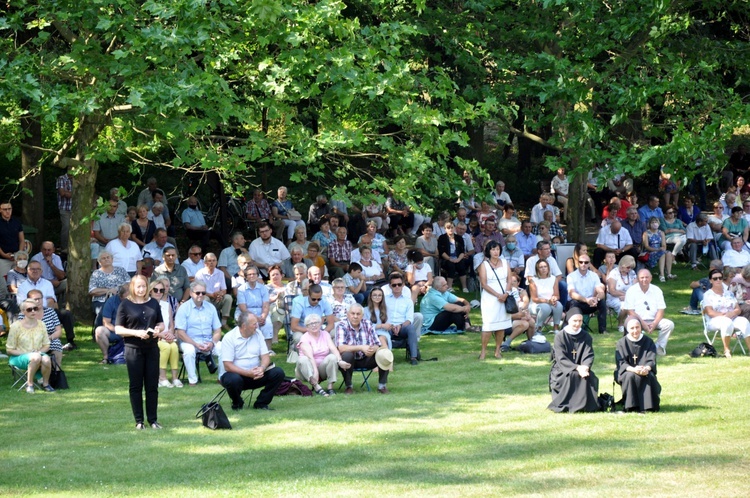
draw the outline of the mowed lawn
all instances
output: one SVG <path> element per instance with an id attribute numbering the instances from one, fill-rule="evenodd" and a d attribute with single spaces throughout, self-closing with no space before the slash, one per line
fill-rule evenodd
<path id="1" fill-rule="evenodd" d="M 387 396 L 359 391 L 355 395 L 326 398 L 276 397 L 273 412 L 231 411 L 226 397 L 222 403 L 234 428 L 230 431 L 209 431 L 194 416 L 199 407 L 221 389 L 203 367 L 204 383 L 194 388 L 160 390 L 159 419 L 166 429 L 135 431 L 129 404 L 125 366 L 96 366 L 99 355 L 86 325 L 76 329 L 82 348 L 65 356 L 64 365 L 72 388 L 65 392 L 28 394 L 11 390 L 9 369 L 0 376 L 0 494 L 6 496 L 57 495 L 213 496 L 217 495 L 284 496 L 493 496 L 505 495 L 606 496 L 746 496 L 750 495 L 749 357 L 691 359 L 688 354 L 703 338 L 700 318 L 677 313 L 689 300 L 688 281 L 703 275 L 679 267 L 679 279 L 665 285 L 669 315 L 677 324 L 665 358 L 660 358 L 658 376 L 663 388 L 660 414 L 555 414 L 547 410 L 549 355 L 530 356 L 511 351 L 501 360 L 478 361 L 480 334 L 422 337 L 422 357 L 439 359 L 410 367 L 398 350 Z M 597 355 L 594 370 L 600 379 L 600 392 L 611 392 L 616 326 L 606 335 L 593 337 Z M 294 372 L 281 353 L 276 358 L 290 376 Z"/>

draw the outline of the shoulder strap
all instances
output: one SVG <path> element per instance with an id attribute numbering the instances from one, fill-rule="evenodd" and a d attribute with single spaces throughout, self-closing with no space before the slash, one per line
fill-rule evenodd
<path id="1" fill-rule="evenodd" d="M 503 287 L 501 282 L 498 277 L 494 267 L 492 265 L 489 259 L 485 259 L 485 260 L 488 264 L 492 270 L 498 282 L 501 287 L 501 290 L 504 295 L 505 291 Z"/>

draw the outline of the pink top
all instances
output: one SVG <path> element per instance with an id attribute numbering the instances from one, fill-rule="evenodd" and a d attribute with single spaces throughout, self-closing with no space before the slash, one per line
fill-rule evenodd
<path id="1" fill-rule="evenodd" d="M 328 332 L 324 330 L 321 330 L 317 339 L 313 338 L 313 336 L 308 333 L 304 333 L 299 343 L 299 348 L 303 343 L 308 344 L 312 351 L 316 363 L 321 363 L 330 352 L 328 340 L 329 336 Z"/>

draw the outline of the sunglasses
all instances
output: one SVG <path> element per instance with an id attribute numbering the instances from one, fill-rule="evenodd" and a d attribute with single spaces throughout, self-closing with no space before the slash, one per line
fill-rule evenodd
<path id="1" fill-rule="evenodd" d="M 315 298 L 311 297 L 309 298 L 310 302 L 317 302 L 321 301 L 321 298 Z"/>
<path id="2" fill-rule="evenodd" d="M 720 277 L 712 277 L 711 280 L 713 281 L 717 281 L 722 280 L 722 277 L 718 276 Z"/>
<path id="3" fill-rule="evenodd" d="M 590 264 L 590 261 L 580 261 L 579 263 L 582 265 L 586 265 Z"/>
<path id="4" fill-rule="evenodd" d="M 403 287 L 403 283 L 391 283 L 391 287 Z"/>
<path id="5" fill-rule="evenodd" d="M 155 293 L 160 294 L 164 293 L 165 289 L 163 288 L 155 288 L 151 290 L 153 291 L 151 292 Z"/>
<path id="6" fill-rule="evenodd" d="M 204 291 L 194 291 L 193 293 L 198 296 L 202 296 L 206 294 L 206 292 Z"/>
<path id="7" fill-rule="evenodd" d="M 41 308 L 37 307 L 29 307 L 24 310 L 25 313 L 34 312 L 36 312 Z"/>

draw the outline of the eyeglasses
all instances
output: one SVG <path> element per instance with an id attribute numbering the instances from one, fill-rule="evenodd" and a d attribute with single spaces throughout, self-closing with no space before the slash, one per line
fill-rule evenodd
<path id="1" fill-rule="evenodd" d="M 37 312 L 39 309 L 39 307 L 29 307 L 24 310 L 25 313 L 33 312 Z"/>
<path id="2" fill-rule="evenodd" d="M 159 294 L 160 294 L 164 293 L 165 289 L 163 288 L 156 288 L 152 289 L 152 292 Z"/>
<path id="3" fill-rule="evenodd" d="M 202 296 L 206 294 L 206 292 L 204 291 L 193 291 L 194 294 L 198 296 Z"/>
<path id="4" fill-rule="evenodd" d="M 713 277 L 709 280 L 714 281 L 718 281 L 722 280 L 722 277 L 720 276 L 716 276 L 718 277 Z"/>
<path id="5" fill-rule="evenodd" d="M 403 283 L 391 283 L 391 287 L 402 287 L 403 285 Z"/>

